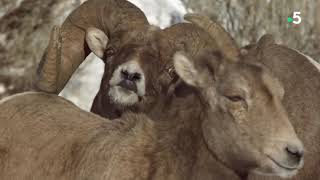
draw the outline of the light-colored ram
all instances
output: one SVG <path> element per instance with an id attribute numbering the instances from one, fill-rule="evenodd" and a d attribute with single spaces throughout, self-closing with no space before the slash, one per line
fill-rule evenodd
<path id="1" fill-rule="evenodd" d="M 318 63 L 299 52 L 282 45 L 277 45 L 271 35 L 266 35 L 261 38 L 257 44 L 250 45 L 242 49 L 243 59 L 244 61 L 252 63 L 258 63 L 270 69 L 271 73 L 278 77 L 281 82 L 284 86 L 285 92 L 283 103 L 287 111 L 293 125 L 306 148 L 305 157 L 305 165 L 298 175 L 291 178 L 293 180 L 305 180 L 318 179 L 320 176 L 320 172 L 318 168 L 320 160 L 318 155 L 320 151 L 320 90 L 320 66 Z M 211 168 L 205 169 L 200 179 L 225 179 L 232 180 L 238 179 L 232 172 L 208 157 L 208 161 L 212 164 Z M 192 17 L 192 15 L 189 20 L 203 28 L 208 30 L 211 25 L 208 19 L 204 22 L 199 21 L 199 16 Z M 274 180 L 279 178 L 273 177 L 263 177 L 252 174 L 249 179 L 264 180 Z M 220 172 L 219 174 L 211 172 Z"/>
<path id="2" fill-rule="evenodd" d="M 294 50 L 281 45 L 276 44 L 272 37 L 273 36 L 266 36 L 265 39 L 261 39 L 259 45 L 250 51 L 249 52 L 248 56 L 257 56 L 257 51 L 260 51 L 259 56 L 262 58 L 256 59 L 271 69 L 273 74 L 275 74 L 280 79 L 284 86 L 286 93 L 284 100 L 284 104 L 292 123 L 305 146 L 306 150 L 305 157 L 305 165 L 298 175 L 292 178 L 292 180 L 304 180 L 319 179 L 320 175 L 319 165 L 320 161 L 319 152 L 320 154 L 320 97 L 320 73 L 319 64 L 313 60 L 310 59 L 306 56 Z M 252 179 L 267 179 L 260 177 L 253 177 Z M 273 180 L 277 178 L 268 178 Z"/>

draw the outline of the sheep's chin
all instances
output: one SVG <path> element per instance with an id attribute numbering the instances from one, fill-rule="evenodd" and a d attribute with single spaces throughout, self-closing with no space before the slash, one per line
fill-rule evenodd
<path id="1" fill-rule="evenodd" d="M 263 167 L 258 168 L 253 171 L 254 173 L 266 176 L 277 176 L 283 178 L 290 178 L 296 175 L 298 171 L 298 169 L 293 170 L 289 170 L 279 166 L 272 161 L 273 160 L 267 159 L 265 162 Z"/>
<path id="2" fill-rule="evenodd" d="M 112 102 L 118 105 L 125 106 L 131 106 L 137 103 L 138 103 L 139 99 L 138 95 L 134 92 L 126 89 L 119 86 L 111 86 L 108 93 Z"/>

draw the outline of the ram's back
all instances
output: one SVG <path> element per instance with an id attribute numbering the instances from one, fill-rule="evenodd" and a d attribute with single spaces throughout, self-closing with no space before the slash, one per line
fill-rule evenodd
<path id="1" fill-rule="evenodd" d="M 73 157 L 69 157 L 75 155 L 72 151 L 78 150 L 92 138 L 103 121 L 107 121 L 96 116 L 90 113 L 84 112 L 71 103 L 58 96 L 41 93 L 25 93 L 13 96 L 3 100 L 0 103 L 0 169 L 1 179 L 36 179 L 40 176 L 46 176 L 49 180 L 51 175 L 58 175 L 58 177 L 63 179 L 65 175 L 63 172 L 73 173 L 71 169 Z"/>
<path id="2" fill-rule="evenodd" d="M 117 180 L 120 175 L 126 178 L 141 176 L 147 177 L 150 170 L 150 162 L 144 154 L 149 154 L 154 148 L 154 143 L 155 136 L 153 126 L 153 121 L 149 120 L 145 115 L 129 113 L 121 119 L 110 121 L 88 112 L 83 111 L 68 101 L 58 96 L 42 93 L 23 93 L 0 101 L 0 180 L 5 179 L 10 179 L 37 180 L 44 179 L 48 180 L 93 179 L 100 179 L 104 177 L 112 177 Z M 122 174 L 124 169 L 126 169 L 126 175 Z M 145 171 L 141 175 L 141 168 Z"/>

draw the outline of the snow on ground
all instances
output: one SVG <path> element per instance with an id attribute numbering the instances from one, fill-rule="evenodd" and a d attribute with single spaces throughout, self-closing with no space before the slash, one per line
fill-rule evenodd
<path id="1" fill-rule="evenodd" d="M 87 59 L 80 67 L 73 76 L 69 82 L 66 87 L 60 94 L 61 96 L 65 97 L 77 105 L 81 108 L 85 110 L 90 110 L 91 105 L 94 98 L 99 88 L 102 75 L 103 75 L 104 66 L 103 62 L 92 54 Z M 128 0 L 140 8 L 146 15 L 150 23 L 159 27 L 164 28 L 170 25 L 181 21 L 183 16 L 186 12 L 185 8 L 180 0 Z"/>
<path id="2" fill-rule="evenodd" d="M 85 110 L 90 110 L 91 105 L 93 100 L 99 89 L 101 79 L 103 74 L 104 68 L 104 63 L 98 58 L 93 54 L 90 54 L 87 58 L 84 63 L 82 63 L 76 72 L 72 77 L 65 88 L 63 90 L 60 94 L 62 96 L 66 98 L 74 103 L 81 108 Z"/>

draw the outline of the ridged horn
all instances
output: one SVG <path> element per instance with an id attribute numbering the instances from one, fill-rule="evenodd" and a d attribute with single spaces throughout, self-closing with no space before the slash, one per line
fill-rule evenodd
<path id="1" fill-rule="evenodd" d="M 233 61 L 238 61 L 238 59 L 240 55 L 240 51 L 232 37 L 226 31 L 222 26 L 217 23 L 213 21 L 208 17 L 203 15 L 189 13 L 184 16 L 184 19 L 204 29 L 205 31 L 209 33 L 212 38 L 216 41 L 217 45 L 223 54 L 229 59 Z"/>
<path id="2" fill-rule="evenodd" d="M 197 56 L 202 49 L 209 49 L 214 50 L 218 49 L 218 48 L 213 38 L 210 37 L 208 33 L 207 33 L 201 28 L 194 24 L 190 23 L 178 23 L 162 30 L 161 33 L 161 39 L 166 42 L 160 43 L 161 47 L 161 52 L 165 52 L 162 57 L 167 61 L 166 63 L 170 64 L 172 59 L 173 54 L 178 51 L 183 51 L 187 52 L 191 56 Z"/>
<path id="3" fill-rule="evenodd" d="M 85 42 L 85 32 L 87 28 L 92 27 L 98 28 L 105 32 L 112 42 L 120 43 L 126 39 L 132 31 L 141 27 L 148 26 L 149 24 L 143 12 L 131 3 L 125 0 L 88 0 L 81 5 L 70 14 L 62 25 L 60 32 L 61 39 L 60 60 L 61 61 L 58 68 L 57 83 L 56 82 L 57 89 L 54 93 L 59 93 L 65 86 L 74 72 L 85 59 L 89 55 L 90 51 Z M 44 61 L 44 63 L 49 63 L 49 61 Z M 43 75 L 43 77 L 47 77 L 47 75 Z M 44 88 L 44 90 L 52 90 L 48 89 Z M 49 66 L 52 64 L 46 64 Z M 48 71 L 42 71 L 45 73 Z M 47 81 L 52 81 L 48 79 Z"/>
<path id="4" fill-rule="evenodd" d="M 59 73 L 59 66 L 61 62 L 60 54 L 61 48 L 61 42 L 60 29 L 58 26 L 54 26 L 51 32 L 50 37 L 49 44 L 41 60 L 37 70 L 37 77 L 35 86 L 36 90 L 51 93 L 57 93 L 57 81 Z"/>

